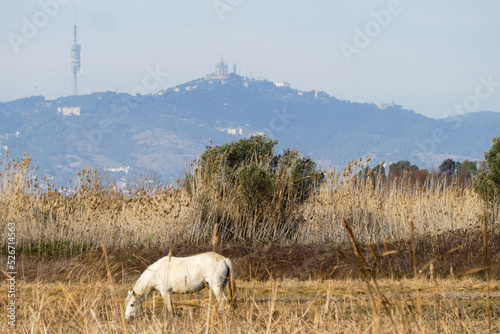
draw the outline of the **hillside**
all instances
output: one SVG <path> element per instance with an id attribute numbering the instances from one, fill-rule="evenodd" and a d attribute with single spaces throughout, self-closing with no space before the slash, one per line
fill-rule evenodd
<path id="1" fill-rule="evenodd" d="M 225 80 L 212 80 L 201 78 L 173 87 L 154 95 L 136 96 L 121 93 L 107 92 L 48 100 L 38 96 L 0 103 L 0 141 L 1 153 L 8 148 L 12 155 L 19 157 L 26 151 L 33 159 L 33 164 L 50 176 L 59 184 L 65 184 L 81 169 L 95 166 L 116 171 L 115 176 L 124 182 L 145 170 L 152 170 L 161 175 L 163 183 L 179 178 L 192 160 L 198 156 L 211 141 L 214 145 L 258 133 L 264 133 L 279 140 L 280 148 L 288 147 L 310 156 L 321 166 L 342 165 L 352 159 L 372 154 L 374 163 L 408 160 L 422 168 L 433 168 L 449 156 L 457 160 L 470 159 L 482 159 L 482 153 L 489 148 L 491 137 L 499 135 L 500 113 L 482 112 L 439 120 L 428 118 L 397 106 L 381 109 L 374 104 L 363 104 L 338 99 L 323 92 L 304 92 L 288 87 L 277 87 L 274 83 L 264 80 L 253 80 L 232 74 Z"/>

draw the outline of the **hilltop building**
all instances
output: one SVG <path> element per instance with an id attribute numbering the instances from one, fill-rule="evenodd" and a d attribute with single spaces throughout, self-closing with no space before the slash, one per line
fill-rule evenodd
<path id="1" fill-rule="evenodd" d="M 69 116 L 73 115 L 77 116 L 81 116 L 81 111 L 80 107 L 58 107 L 57 111 L 65 116 Z"/>
<path id="2" fill-rule="evenodd" d="M 242 127 L 234 128 L 219 128 L 219 127 L 215 129 L 222 132 L 226 132 L 227 134 L 236 135 L 243 135 L 243 129 Z"/>
<path id="3" fill-rule="evenodd" d="M 393 103 L 395 102 L 391 100 L 389 103 L 385 103 L 381 102 L 379 106 L 380 109 L 385 110 L 383 109 L 394 108 L 400 108 L 403 106 Z"/>
<path id="4" fill-rule="evenodd" d="M 221 54 L 221 60 L 215 64 L 215 72 L 211 74 L 206 75 L 207 79 L 216 80 L 222 80 L 226 79 L 229 75 L 227 62 L 225 62 L 222 56 Z M 232 73 L 236 74 L 236 64 L 234 64 L 233 67 L 233 71 Z"/>
<path id="5" fill-rule="evenodd" d="M 282 81 L 277 81 L 276 83 L 275 81 L 275 86 L 278 87 L 285 87 L 290 88 L 290 84 L 288 82 Z"/>

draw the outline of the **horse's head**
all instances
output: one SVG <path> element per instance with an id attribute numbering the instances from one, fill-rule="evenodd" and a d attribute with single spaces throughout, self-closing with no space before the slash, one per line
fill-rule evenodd
<path id="1" fill-rule="evenodd" d="M 140 312 L 140 311 L 142 307 L 142 299 L 140 295 L 136 294 L 134 290 L 130 291 L 128 291 L 128 295 L 125 301 L 125 318 L 128 319 L 133 317 Z"/>

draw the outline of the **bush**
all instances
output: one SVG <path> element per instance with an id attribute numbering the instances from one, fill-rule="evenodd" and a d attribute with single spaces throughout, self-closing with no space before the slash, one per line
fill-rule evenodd
<path id="1" fill-rule="evenodd" d="M 248 165 L 241 166 L 237 171 L 237 179 L 240 186 L 239 191 L 247 204 L 253 208 L 258 209 L 259 207 L 272 200 L 273 190 L 275 185 L 274 182 L 275 180 L 269 172 L 257 164 L 252 162 Z"/>
<path id="2" fill-rule="evenodd" d="M 224 234 L 226 238 L 238 237 L 247 238 L 258 233 L 263 238 L 288 237 L 294 233 L 297 216 L 298 206 L 310 197 L 324 178 L 323 172 L 317 170 L 316 163 L 308 157 L 301 158 L 297 150 L 285 149 L 280 155 L 274 154 L 277 141 L 264 136 L 256 135 L 219 146 L 207 146 L 196 165 L 186 176 L 183 186 L 200 207 L 201 219 L 206 220 L 209 226 L 217 223 L 232 233 Z M 264 224 L 273 228 L 264 228 Z"/>
<path id="3" fill-rule="evenodd" d="M 482 199 L 489 203 L 495 204 L 500 203 L 500 137 L 492 138 L 492 145 L 488 151 L 484 153 L 485 161 L 481 170 L 475 179 L 473 185 L 476 192 L 480 195 Z"/>

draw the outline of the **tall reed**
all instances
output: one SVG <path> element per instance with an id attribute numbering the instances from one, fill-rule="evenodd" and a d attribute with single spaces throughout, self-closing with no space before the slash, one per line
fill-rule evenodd
<path id="1" fill-rule="evenodd" d="M 79 253 L 93 247 L 125 247 L 168 248 L 173 244 L 210 242 L 217 223 L 217 237 L 221 240 L 231 239 L 258 242 L 274 241 L 307 244 L 331 242 L 350 242 L 341 220 L 346 219 L 359 243 L 365 244 L 408 239 L 407 221 L 411 217 L 415 236 L 433 237 L 448 231 L 481 227 L 482 202 L 470 187 L 463 188 L 430 180 L 424 184 L 413 183 L 406 177 L 385 181 L 381 177 L 360 179 L 355 176 L 363 167 L 361 161 L 351 161 L 343 171 L 325 171 L 326 178 L 305 202 L 297 202 L 292 180 L 284 170 L 275 180 L 278 184 L 268 198 L 252 206 L 240 198 L 245 193 L 229 186 L 229 180 L 202 177 L 200 170 L 192 170 L 190 193 L 178 183 L 146 190 L 142 189 L 124 192 L 113 187 L 103 189 L 99 181 L 99 173 L 94 170 L 84 169 L 65 187 L 56 189 L 47 177 L 36 177 L 35 168 L 30 168 L 31 158 L 25 156 L 20 160 L 5 158 L 0 167 L 0 229 L 5 230 L 7 222 L 16 222 L 18 246 L 34 253 L 48 251 L 70 252 Z M 1 233 L 0 244 L 5 246 L 7 242 L 6 233 Z"/>

